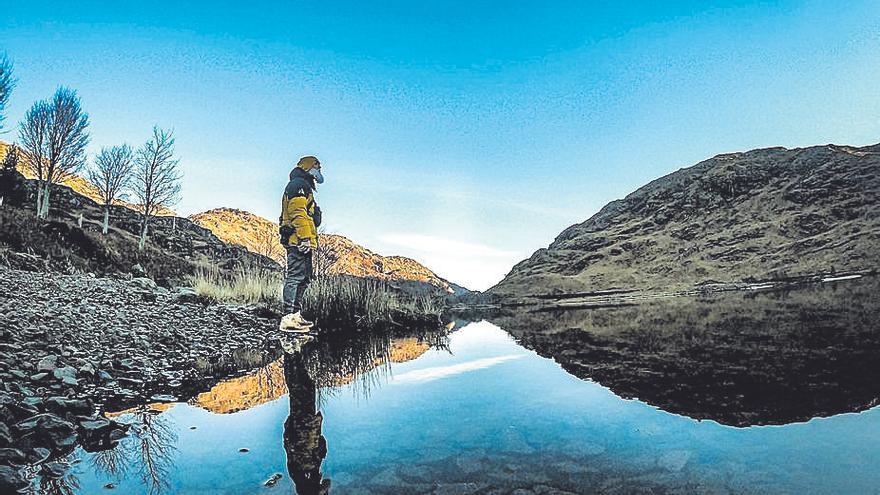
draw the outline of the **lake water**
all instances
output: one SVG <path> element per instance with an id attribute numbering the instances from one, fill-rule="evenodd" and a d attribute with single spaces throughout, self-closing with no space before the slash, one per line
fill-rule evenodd
<path id="1" fill-rule="evenodd" d="M 880 311 L 875 280 L 831 284 L 792 292 L 742 293 L 650 303 L 633 307 L 583 309 L 561 312 L 509 312 L 475 322 L 460 321 L 454 330 L 410 336 L 322 336 L 311 342 L 285 342 L 285 356 L 265 368 L 221 383 L 189 402 L 128 411 L 117 418 L 134 424 L 131 435 L 114 449 L 97 453 L 75 452 L 70 474 L 55 483 L 78 493 L 183 493 L 187 494 L 338 493 L 720 493 L 861 494 L 880 493 L 880 384 L 877 318 Z"/>

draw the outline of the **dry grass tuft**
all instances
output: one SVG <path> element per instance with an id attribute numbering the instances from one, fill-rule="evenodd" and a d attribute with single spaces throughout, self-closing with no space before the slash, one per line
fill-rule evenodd
<path id="1" fill-rule="evenodd" d="M 224 273 L 213 267 L 203 267 L 196 270 L 196 273 L 188 277 L 188 282 L 196 291 L 200 295 L 219 302 L 231 302 L 245 304 L 264 304 L 273 309 L 280 311 L 281 307 L 281 279 L 280 274 L 240 267 L 229 273 Z"/>
<path id="2" fill-rule="evenodd" d="M 440 297 L 431 294 L 415 295 L 394 289 L 389 283 L 377 280 L 340 275 L 323 275 L 312 281 L 305 296 L 304 312 L 325 324 L 351 328 L 368 328 L 384 324 L 405 324 L 412 321 L 428 320 L 439 315 L 443 309 Z M 281 312 L 282 277 L 280 273 L 241 268 L 226 274 L 214 268 L 199 268 L 196 273 L 189 277 L 189 282 L 198 294 L 216 301 L 264 305 L 276 311 Z"/>

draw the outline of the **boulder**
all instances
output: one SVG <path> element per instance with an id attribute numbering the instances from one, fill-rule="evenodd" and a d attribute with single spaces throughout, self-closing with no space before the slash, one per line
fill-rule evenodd
<path id="1" fill-rule="evenodd" d="M 69 413 L 76 415 L 86 415 L 92 412 L 93 408 L 92 404 L 88 401 L 83 399 L 76 399 L 56 396 L 46 399 L 45 403 L 46 409 L 57 414 L 63 415 Z"/>
<path id="2" fill-rule="evenodd" d="M 178 304 L 185 303 L 190 303 L 199 302 L 201 298 L 195 290 L 189 287 L 177 287 L 171 294 L 171 301 Z"/>
<path id="3" fill-rule="evenodd" d="M 152 280 L 148 278 L 144 277 L 137 277 L 132 279 L 129 283 L 133 286 L 142 290 L 147 291 L 156 291 L 158 287 L 156 283 Z"/>
<path id="4" fill-rule="evenodd" d="M 24 444 L 34 447 L 45 447 L 55 451 L 65 451 L 73 448 L 77 438 L 76 430 L 73 424 L 51 413 L 42 413 L 19 422 L 13 426 Z"/>
<path id="5" fill-rule="evenodd" d="M 56 369 L 58 362 L 58 355 L 50 355 L 43 358 L 38 362 L 37 367 L 37 372 L 46 372 L 51 373 Z"/>

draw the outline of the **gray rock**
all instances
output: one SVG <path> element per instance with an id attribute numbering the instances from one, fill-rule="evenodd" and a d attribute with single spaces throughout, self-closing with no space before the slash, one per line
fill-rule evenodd
<path id="1" fill-rule="evenodd" d="M 82 399 L 75 399 L 64 397 L 59 397 L 51 397 L 45 400 L 45 407 L 51 411 L 60 414 L 71 413 L 79 415 L 84 415 L 92 412 L 93 406 L 89 401 Z"/>
<path id="2" fill-rule="evenodd" d="M 137 277 L 128 282 L 133 286 L 142 290 L 149 291 L 156 291 L 158 287 L 156 283 L 152 280 L 148 278 L 144 277 Z"/>
<path id="3" fill-rule="evenodd" d="M 200 301 L 200 297 L 194 289 L 187 287 L 177 287 L 171 294 L 171 298 L 172 302 L 179 304 L 186 303 L 191 303 Z"/>
<path id="4" fill-rule="evenodd" d="M 131 276 L 139 278 L 143 278 L 147 277 L 147 274 L 144 268 L 139 263 L 134 265 L 131 268 Z"/>
<path id="5" fill-rule="evenodd" d="M 75 444 L 77 436 L 74 425 L 51 413 L 43 413 L 24 420 L 14 425 L 14 429 L 18 432 L 20 437 L 28 437 L 29 440 L 35 442 L 35 446 L 46 447 L 53 450 L 63 450 L 67 448 L 72 448 Z"/>
<path id="6" fill-rule="evenodd" d="M 56 355 L 50 355 L 43 358 L 38 362 L 37 367 L 37 372 L 53 372 L 57 366 L 58 356 Z"/>

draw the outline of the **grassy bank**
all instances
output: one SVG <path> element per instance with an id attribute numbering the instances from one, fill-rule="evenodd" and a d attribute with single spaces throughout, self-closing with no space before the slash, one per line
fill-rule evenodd
<path id="1" fill-rule="evenodd" d="M 305 294 L 304 311 L 307 317 L 317 319 L 322 326 L 369 329 L 379 326 L 412 325 L 437 323 L 442 309 L 442 300 L 439 296 L 428 294 L 412 294 L 395 288 L 385 281 L 342 275 L 322 275 L 313 280 Z M 263 305 L 281 315 L 281 302 L 282 278 L 280 273 L 256 269 L 239 268 L 229 273 L 222 273 L 217 269 L 203 268 L 188 278 L 190 285 L 201 295 L 216 301 Z"/>

